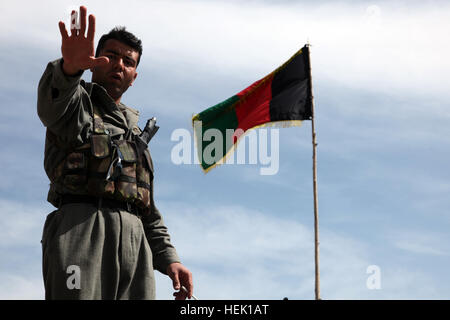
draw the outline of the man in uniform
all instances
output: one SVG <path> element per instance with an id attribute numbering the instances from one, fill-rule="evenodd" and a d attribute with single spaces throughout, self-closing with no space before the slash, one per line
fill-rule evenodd
<path id="1" fill-rule="evenodd" d="M 191 298 L 193 292 L 192 273 L 181 263 L 173 246 L 161 215 L 155 206 L 153 196 L 153 165 L 147 145 L 150 132 L 146 132 L 148 139 L 142 139 L 143 135 L 137 124 L 139 112 L 121 103 L 122 95 L 133 83 L 137 76 L 136 70 L 142 54 L 141 41 L 123 28 L 115 28 L 101 38 L 94 57 L 95 16 L 90 15 L 88 29 L 85 37 L 87 8 L 81 6 L 79 30 L 72 27 L 70 37 L 64 23 L 59 21 L 59 27 L 62 38 L 62 58 L 49 63 L 39 83 L 37 109 L 39 117 L 47 129 L 46 138 L 44 166 L 50 181 L 48 201 L 58 208 L 48 215 L 44 227 L 42 239 L 43 259 L 43 271 L 46 299 L 155 299 L 155 287 L 153 268 L 168 275 L 173 281 L 175 299 Z M 81 80 L 82 72 L 88 69 L 92 71 L 92 83 Z"/>

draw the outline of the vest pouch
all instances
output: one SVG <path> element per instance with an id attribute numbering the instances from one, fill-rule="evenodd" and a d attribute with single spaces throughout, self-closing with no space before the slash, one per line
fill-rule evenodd
<path id="1" fill-rule="evenodd" d="M 154 172 L 153 164 L 151 158 L 150 153 L 148 149 L 148 148 L 144 150 L 143 157 L 143 163 L 144 167 L 146 164 L 147 169 L 150 170 L 150 179 L 153 180 L 153 170 Z"/>
<path id="2" fill-rule="evenodd" d="M 63 184 L 69 189 L 73 191 L 80 191 L 80 188 L 84 188 L 87 180 L 87 161 L 85 153 L 80 151 L 76 151 L 68 154 L 65 161 L 63 169 Z"/>
<path id="3" fill-rule="evenodd" d="M 115 189 L 114 182 L 106 180 L 107 171 L 111 162 L 111 140 L 109 135 L 105 134 L 91 134 L 91 158 L 89 164 L 89 177 L 87 186 L 88 190 L 91 195 L 101 197 L 114 195 Z"/>
<path id="4" fill-rule="evenodd" d="M 117 140 L 113 142 L 116 145 L 120 152 L 122 156 L 122 161 L 124 161 L 128 163 L 136 163 L 137 161 L 137 155 L 135 143 L 133 141 L 123 140 Z"/>
<path id="5" fill-rule="evenodd" d="M 111 163 L 111 158 L 109 157 L 100 159 L 92 156 L 90 160 L 89 167 L 88 190 L 91 195 L 100 197 L 105 196 L 113 196 L 115 191 L 115 186 L 113 181 L 107 181 L 106 177 L 108 169 Z"/>
<path id="6" fill-rule="evenodd" d="M 137 181 L 137 200 L 136 204 L 142 208 L 146 208 L 150 207 L 150 198 L 151 184 L 150 186 L 151 178 L 151 172 L 146 168 L 145 163 L 146 159 L 143 155 L 140 159 L 138 159 L 136 171 Z"/>
<path id="7" fill-rule="evenodd" d="M 101 159 L 105 158 L 109 156 L 110 156 L 111 144 L 111 140 L 109 135 L 103 134 L 95 134 L 91 135 L 91 152 L 94 157 Z"/>
<path id="8" fill-rule="evenodd" d="M 137 154 L 135 145 L 133 141 L 122 140 L 118 140 L 114 142 L 117 147 L 119 156 L 121 157 L 121 163 L 122 167 L 120 171 L 120 175 L 115 182 L 115 197 L 120 200 L 125 201 L 134 202 L 137 198 L 137 187 L 136 172 Z"/>

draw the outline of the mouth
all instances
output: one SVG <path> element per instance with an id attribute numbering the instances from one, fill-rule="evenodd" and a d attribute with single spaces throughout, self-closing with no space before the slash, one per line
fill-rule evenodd
<path id="1" fill-rule="evenodd" d="M 110 78 L 117 82 L 120 82 L 118 83 L 122 82 L 122 77 L 120 73 L 112 73 L 111 75 L 110 73 Z"/>

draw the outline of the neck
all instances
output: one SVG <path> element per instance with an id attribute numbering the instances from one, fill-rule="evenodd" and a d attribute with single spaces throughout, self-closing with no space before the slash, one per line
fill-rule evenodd
<path id="1" fill-rule="evenodd" d="M 121 97 L 123 96 L 114 97 L 107 89 L 108 96 L 114 101 L 116 105 L 119 105 L 121 100 Z"/>
<path id="2" fill-rule="evenodd" d="M 99 81 L 97 82 L 93 75 L 91 81 L 96 83 L 105 89 L 105 90 L 110 98 L 114 101 L 116 105 L 120 105 L 119 104 L 121 100 L 122 95 L 121 95 L 117 97 L 113 97 L 116 96 L 109 91 L 113 91 L 114 90 L 110 88 L 106 85 L 104 85 Z"/>

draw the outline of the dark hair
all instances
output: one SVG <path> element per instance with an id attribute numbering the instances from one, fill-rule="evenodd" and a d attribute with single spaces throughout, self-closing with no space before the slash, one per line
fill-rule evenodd
<path id="1" fill-rule="evenodd" d="M 99 53 L 103 48 L 107 40 L 112 39 L 117 40 L 127 45 L 136 50 L 139 54 L 136 67 L 139 64 L 143 49 L 142 46 L 142 41 L 138 39 L 135 35 L 127 31 L 125 27 L 116 27 L 107 34 L 102 35 L 98 43 L 96 51 L 96 57 L 98 57 Z"/>

